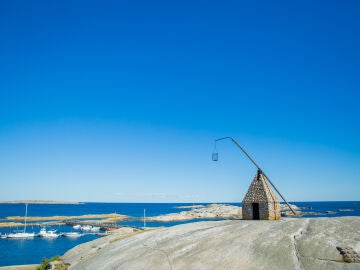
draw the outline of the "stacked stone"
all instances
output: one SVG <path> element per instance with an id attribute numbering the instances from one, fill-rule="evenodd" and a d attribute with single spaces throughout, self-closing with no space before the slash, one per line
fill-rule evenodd
<path id="1" fill-rule="evenodd" d="M 360 263 L 360 256 L 350 247 L 343 248 L 341 247 L 336 247 L 337 249 L 343 257 L 344 262 L 351 263 Z"/>
<path id="2" fill-rule="evenodd" d="M 259 220 L 277 220 L 281 218 L 280 207 L 279 201 L 270 187 L 265 177 L 261 171 L 258 171 L 253 180 L 242 202 L 242 211 L 243 219 L 254 219 L 253 206 L 254 202 L 259 204 Z"/>

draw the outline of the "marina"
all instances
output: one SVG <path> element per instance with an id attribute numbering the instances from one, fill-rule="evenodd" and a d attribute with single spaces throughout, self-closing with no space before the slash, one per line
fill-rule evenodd
<path id="1" fill-rule="evenodd" d="M 24 224 L 20 224 L 16 226 L 4 227 L 0 227 L 0 266 L 38 263 L 45 257 L 50 258 L 56 255 L 62 255 L 68 250 L 76 246 L 111 234 L 115 231 L 124 229 L 143 230 L 143 228 L 166 227 L 199 221 L 210 220 L 205 219 L 170 221 L 157 221 L 151 220 L 151 217 L 166 215 L 173 213 L 181 213 L 184 207 L 192 208 L 193 203 L 85 203 L 77 205 L 51 205 L 29 204 L 28 211 L 29 216 L 49 217 L 59 215 L 66 216 L 79 216 L 92 214 L 93 215 L 101 215 L 104 213 L 120 213 L 132 218 L 110 223 L 105 223 L 100 220 L 67 219 L 59 221 L 54 221 L 48 220 L 41 222 L 30 222 L 27 218 L 26 233 L 34 233 L 34 237 L 21 239 L 7 238 L 8 235 L 16 230 L 23 231 Z M 314 217 L 314 215 L 310 215 L 310 211 L 318 213 L 317 217 L 325 217 L 360 216 L 360 202 L 290 202 L 303 209 L 303 217 Z M 0 222 L 7 222 L 6 217 L 13 216 L 24 216 L 24 204 L 0 204 Z M 46 231 L 55 230 L 59 237 L 37 237 L 43 227 L 46 227 Z M 100 227 L 99 231 L 80 230 L 84 226 Z M 233 206 L 241 207 L 241 203 L 229 203 Z M 146 209 L 146 224 L 144 224 L 144 209 Z M 339 211 L 339 209 L 350 209 L 353 211 Z M 200 203 L 204 206 L 208 203 Z M 197 211 L 197 215 L 202 213 Z M 326 213 L 330 211 L 331 215 Z"/>
<path id="2" fill-rule="evenodd" d="M 26 233 L 22 231 L 17 231 L 13 233 L 0 233 L 0 239 L 33 239 L 34 237 L 38 237 L 46 239 L 55 239 L 59 237 L 77 238 L 78 237 L 89 235 L 101 236 L 105 236 L 110 234 L 114 231 L 121 228 L 131 228 L 135 230 L 143 230 L 143 228 L 132 226 L 121 226 L 117 225 L 109 226 L 93 226 L 95 225 L 99 225 L 99 223 L 83 222 L 82 225 L 71 222 L 67 222 L 60 225 L 72 226 L 72 229 L 77 231 L 65 232 L 59 232 L 55 229 L 48 230 L 41 224 L 35 224 L 41 227 L 39 233 Z M 77 224 L 73 226 L 72 224 Z"/>

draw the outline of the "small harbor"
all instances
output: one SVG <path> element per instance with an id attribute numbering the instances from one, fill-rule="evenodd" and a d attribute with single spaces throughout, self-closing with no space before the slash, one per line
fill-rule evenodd
<path id="1" fill-rule="evenodd" d="M 115 223 L 110 224 L 106 223 L 96 222 L 91 221 L 71 220 L 72 221 L 38 223 L 28 224 L 28 226 L 32 232 L 24 234 L 26 232 L 23 230 L 19 230 L 19 227 L 14 227 L 10 228 L 13 233 L 0 233 L 0 239 L 31 239 L 35 237 L 40 237 L 46 239 L 55 239 L 58 237 L 63 237 L 74 238 L 89 235 L 102 236 L 106 236 L 120 229 L 125 228 L 129 228 L 135 231 L 143 230 L 144 228 L 134 226 L 124 225 L 119 225 Z M 53 229 L 57 227 L 58 228 L 71 228 L 70 231 L 66 230 L 62 232 L 58 231 L 58 229 Z M 36 228 L 40 228 L 39 232 L 35 234 Z"/>

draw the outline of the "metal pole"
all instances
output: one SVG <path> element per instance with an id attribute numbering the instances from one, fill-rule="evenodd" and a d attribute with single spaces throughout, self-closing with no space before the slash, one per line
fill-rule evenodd
<path id="1" fill-rule="evenodd" d="M 24 233 L 26 233 L 27 218 L 28 203 L 26 203 L 25 219 L 24 224 Z"/>
<path id="2" fill-rule="evenodd" d="M 146 209 L 144 209 L 144 217 L 143 224 L 144 222 L 143 226 L 144 230 L 146 227 L 146 223 L 145 219 L 146 213 Z"/>
<path id="3" fill-rule="evenodd" d="M 254 160 L 245 150 L 234 138 L 230 137 L 224 137 L 222 138 L 216 139 L 215 142 L 226 139 L 231 139 L 235 145 L 239 147 L 240 149 L 261 172 L 265 177 L 271 185 L 283 200 L 287 205 L 294 215 L 296 215 L 294 210 L 292 209 L 290 205 L 284 197 L 271 181 L 269 178 L 263 171 L 259 166 Z"/>

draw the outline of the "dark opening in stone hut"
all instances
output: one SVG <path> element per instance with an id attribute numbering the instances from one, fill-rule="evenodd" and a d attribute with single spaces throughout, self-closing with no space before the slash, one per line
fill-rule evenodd
<path id="1" fill-rule="evenodd" d="M 266 178 L 260 170 L 258 170 L 242 202 L 242 211 L 243 219 L 252 220 L 277 220 L 281 218 L 280 209 L 280 205 L 279 201 L 272 190 Z"/>

